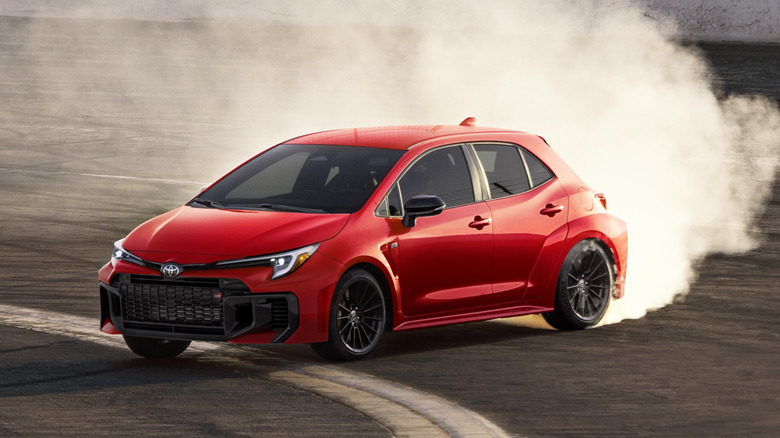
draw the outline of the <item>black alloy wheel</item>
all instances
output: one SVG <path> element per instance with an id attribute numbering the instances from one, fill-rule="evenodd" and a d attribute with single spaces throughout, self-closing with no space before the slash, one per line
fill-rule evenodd
<path id="1" fill-rule="evenodd" d="M 615 276 L 613 264 L 602 247 L 593 240 L 585 240 L 576 244 L 571 250 L 564 261 L 559 275 L 555 299 L 555 311 L 543 314 L 545 318 L 553 327 L 563 330 L 569 330 L 582 329 L 594 326 L 602 319 L 608 307 L 615 284 Z"/>
<path id="2" fill-rule="evenodd" d="M 335 290 L 330 311 L 329 338 L 327 342 L 312 344 L 312 348 L 319 354 L 327 359 L 340 360 L 353 360 L 365 357 L 376 347 L 386 324 L 386 309 L 385 298 L 381 287 L 375 278 L 365 270 L 355 269 L 346 273 L 338 283 Z"/>

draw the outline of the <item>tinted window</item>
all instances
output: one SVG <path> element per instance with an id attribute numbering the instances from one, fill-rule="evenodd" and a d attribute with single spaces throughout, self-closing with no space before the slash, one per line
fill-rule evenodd
<path id="1" fill-rule="evenodd" d="M 267 198 L 292 192 L 298 176 L 309 155 L 307 152 L 299 152 L 283 157 L 277 161 L 272 163 L 262 172 L 256 174 L 240 184 L 227 193 L 224 199 L 240 199 Z"/>
<path id="2" fill-rule="evenodd" d="M 460 145 L 436 150 L 425 155 L 413 164 L 400 180 L 399 185 L 403 202 L 414 196 L 423 194 L 428 195 L 435 195 L 439 197 L 446 203 L 447 207 L 453 207 L 470 203 L 475 201 L 472 181 L 466 160 Z"/>
<path id="3" fill-rule="evenodd" d="M 402 203 L 397 183 L 393 188 L 388 195 L 387 200 L 387 214 L 390 216 L 399 216 L 403 213 Z"/>
<path id="4" fill-rule="evenodd" d="M 485 171 L 490 188 L 491 198 L 495 199 L 528 191 L 530 187 L 524 163 L 517 147 L 509 145 L 477 144 L 474 148 Z"/>
<path id="5" fill-rule="evenodd" d="M 351 213 L 360 209 L 404 152 L 395 150 L 361 147 L 318 145 L 282 145 L 263 153 L 234 171 L 199 196 L 230 208 L 249 208 L 310 211 L 319 211 L 331 213 Z"/>
<path id="6" fill-rule="evenodd" d="M 376 210 L 376 215 L 384 217 L 401 216 L 403 211 L 398 185 L 396 182 L 392 187 L 387 196 L 381 201 Z"/>
<path id="7" fill-rule="evenodd" d="M 536 157 L 523 149 L 523 154 L 527 164 L 531 179 L 531 184 L 535 187 L 540 185 L 554 177 L 551 171 Z"/>

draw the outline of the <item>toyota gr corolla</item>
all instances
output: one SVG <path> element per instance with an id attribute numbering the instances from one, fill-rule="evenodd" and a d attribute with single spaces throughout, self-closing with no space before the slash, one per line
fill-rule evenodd
<path id="1" fill-rule="evenodd" d="M 270 148 L 230 172 L 182 206 L 143 223 L 115 245 L 110 260 L 99 272 L 102 332 L 122 334 L 130 349 L 141 356 L 155 358 L 173 357 L 186 350 L 191 340 L 224 341 L 235 343 L 308 343 L 323 357 L 339 360 L 359 359 L 371 353 L 385 331 L 396 331 L 539 313 L 555 328 L 570 330 L 591 327 L 600 321 L 611 300 L 622 297 L 626 270 L 627 238 L 625 222 L 608 214 L 605 196 L 590 189 L 539 136 L 526 133 L 477 127 L 471 117 L 458 126 L 424 126 L 346 129 L 305 135 Z"/>

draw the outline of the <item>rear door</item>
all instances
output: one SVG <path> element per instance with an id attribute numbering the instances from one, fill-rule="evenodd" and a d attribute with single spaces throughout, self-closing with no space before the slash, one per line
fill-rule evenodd
<path id="1" fill-rule="evenodd" d="M 494 239 L 493 246 L 493 292 L 497 301 L 511 302 L 520 300 L 534 279 L 530 278 L 537 264 L 549 264 L 548 259 L 557 257 L 566 234 L 568 199 L 558 180 L 542 162 L 526 150 L 513 144 L 491 143 L 480 143 L 472 145 L 485 172 L 490 199 L 487 203 L 491 212 Z M 550 271 L 547 266 L 539 266 Z M 545 271 L 545 278 L 550 275 Z"/>

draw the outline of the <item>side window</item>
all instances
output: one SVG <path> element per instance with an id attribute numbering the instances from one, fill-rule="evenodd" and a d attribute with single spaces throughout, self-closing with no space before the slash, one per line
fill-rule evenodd
<path id="1" fill-rule="evenodd" d="M 386 196 L 379 205 L 376 210 L 376 214 L 381 217 L 397 217 L 402 216 L 403 209 L 398 186 L 396 182 Z"/>
<path id="2" fill-rule="evenodd" d="M 398 216 L 402 215 L 403 209 L 399 191 L 398 184 L 395 184 L 392 189 L 388 195 L 387 200 L 387 212 L 389 216 Z"/>
<path id="3" fill-rule="evenodd" d="M 492 199 L 504 197 L 525 192 L 531 188 L 523 160 L 517 147 L 510 145 L 486 144 L 475 144 L 474 148 L 486 174 Z"/>
<path id="4" fill-rule="evenodd" d="M 436 150 L 425 155 L 413 164 L 399 181 L 401 201 L 404 202 L 414 196 L 423 194 L 428 195 L 435 195 L 441 198 L 446 204 L 448 208 L 467 204 L 475 201 L 473 186 L 466 159 L 460 146 L 454 146 Z"/>
<path id="5" fill-rule="evenodd" d="M 522 149 L 523 154 L 529 171 L 532 186 L 535 187 L 541 185 L 554 177 L 553 173 L 537 158 L 532 154 Z"/>

